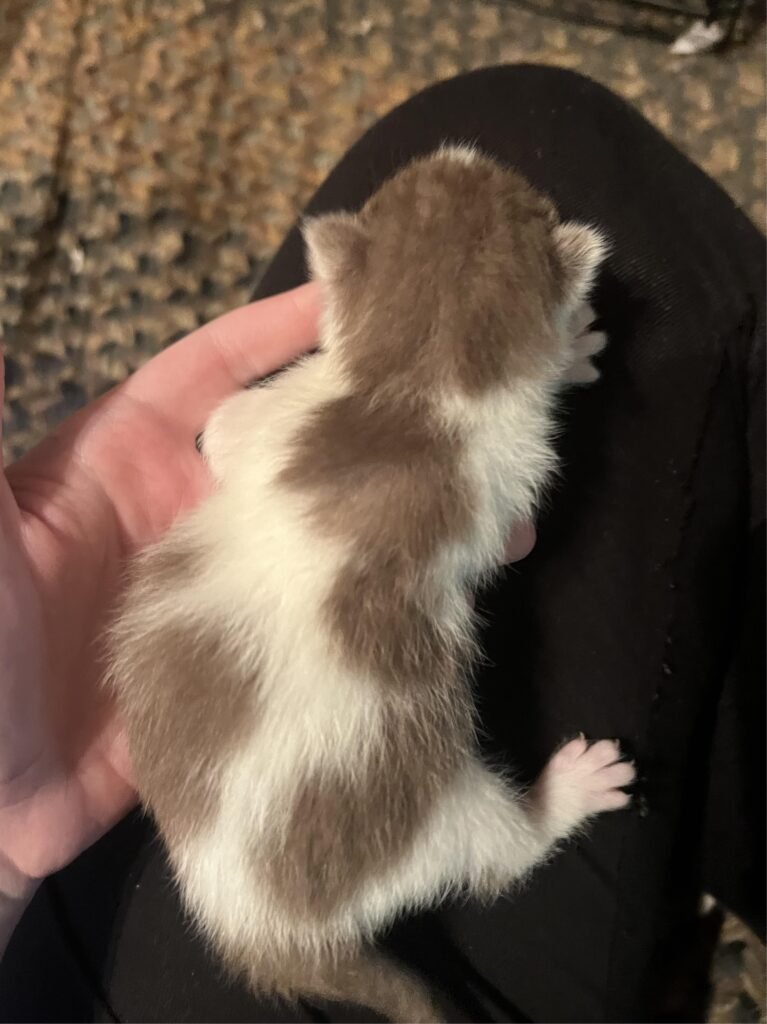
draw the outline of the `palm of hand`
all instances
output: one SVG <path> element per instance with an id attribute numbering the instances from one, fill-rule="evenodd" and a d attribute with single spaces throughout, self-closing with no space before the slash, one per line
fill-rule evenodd
<path id="1" fill-rule="evenodd" d="M 125 739 L 112 706 L 100 686 L 99 639 L 118 589 L 127 557 L 160 536 L 178 515 L 201 499 L 209 485 L 206 470 L 195 449 L 194 438 L 214 407 L 227 395 L 308 348 L 316 335 L 317 293 L 312 286 L 231 313 L 164 352 L 123 385 L 77 415 L 0 478 L 0 712 L 0 890 L 18 896 L 29 882 L 61 867 L 120 818 L 135 800 Z"/>

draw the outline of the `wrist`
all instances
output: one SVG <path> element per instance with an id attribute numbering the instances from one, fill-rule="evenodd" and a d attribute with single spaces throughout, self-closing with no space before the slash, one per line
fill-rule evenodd
<path id="1" fill-rule="evenodd" d="M 41 883 L 42 879 L 32 878 L 21 873 L 0 852 L 0 958 L 1 958 L 14 930 Z"/>
<path id="2" fill-rule="evenodd" d="M 17 866 L 8 854 L 0 850 L 0 897 L 4 902 L 9 901 L 27 903 L 31 900 L 42 881 L 42 877 L 32 877 Z"/>
<path id="3" fill-rule="evenodd" d="M 0 891 L 0 958 L 1 960 L 16 927 L 33 897 L 39 885 L 41 880 L 28 880 L 29 884 L 18 895 L 13 895 Z"/>

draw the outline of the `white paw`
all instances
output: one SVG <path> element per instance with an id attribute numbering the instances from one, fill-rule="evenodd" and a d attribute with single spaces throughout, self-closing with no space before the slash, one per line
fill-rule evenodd
<path id="1" fill-rule="evenodd" d="M 229 468 L 246 443 L 252 440 L 254 425 L 263 420 L 264 392 L 258 389 L 244 389 L 228 397 L 213 411 L 202 433 L 197 440 L 197 446 L 214 479 L 220 482 L 227 476 Z"/>
<path id="2" fill-rule="evenodd" d="M 607 342 L 606 332 L 590 330 L 596 318 L 593 308 L 587 303 L 582 303 L 571 316 L 568 332 L 570 339 L 569 364 L 565 373 L 565 380 L 570 383 L 591 383 L 599 378 L 600 372 L 592 363 L 592 358 L 604 349 Z"/>
<path id="3" fill-rule="evenodd" d="M 572 313 L 569 320 L 568 331 L 570 338 L 576 339 L 582 334 L 594 323 L 597 318 L 596 314 L 590 303 L 584 301 L 578 305 Z"/>
<path id="4" fill-rule="evenodd" d="M 558 826 L 571 827 L 594 814 L 628 807 L 632 797 L 620 788 L 630 785 L 636 777 L 634 764 L 621 760 L 620 746 L 613 740 L 603 740 L 590 744 L 581 736 L 567 743 L 551 757 L 535 787 L 535 795 L 545 816 Z"/>
<path id="5" fill-rule="evenodd" d="M 601 331 L 587 331 L 576 338 L 572 345 L 572 351 L 576 360 L 588 358 L 597 354 L 605 348 L 607 341 L 607 336 L 605 332 Z"/>

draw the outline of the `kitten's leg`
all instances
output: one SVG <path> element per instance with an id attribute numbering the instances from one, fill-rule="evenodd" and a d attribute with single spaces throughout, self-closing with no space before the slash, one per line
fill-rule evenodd
<path id="1" fill-rule="evenodd" d="M 627 806 L 631 797 L 620 789 L 635 780 L 634 766 L 621 760 L 620 748 L 613 740 L 589 744 L 581 737 L 563 746 L 551 759 L 527 797 L 518 796 L 501 778 L 475 760 L 470 761 L 424 822 L 410 855 L 376 880 L 361 894 L 356 910 L 366 927 L 377 918 L 383 926 L 406 907 L 424 906 L 439 900 L 449 889 L 463 889 L 484 897 L 495 897 L 551 854 L 559 843 L 593 815 Z M 294 956 L 282 972 L 267 971 L 273 977 L 254 979 L 255 986 L 294 998 L 300 994 L 366 1005 L 394 1021 L 435 1022 L 441 1019 L 429 988 L 408 970 L 374 950 L 343 953 L 325 961 L 301 963 Z"/>
<path id="2" fill-rule="evenodd" d="M 467 888 L 472 893 L 492 898 L 519 880 L 554 852 L 558 844 L 596 814 L 628 806 L 631 797 L 620 789 L 635 780 L 635 766 L 622 760 L 617 742 L 603 741 L 590 745 L 581 737 L 563 746 L 551 759 L 530 792 L 522 796 L 496 774 L 472 759 L 438 801 L 423 826 L 409 859 L 375 885 L 368 895 L 370 908 L 389 903 L 396 906 L 424 904 L 437 899 L 444 891 Z"/>
<path id="3" fill-rule="evenodd" d="M 622 788 L 632 783 L 636 775 L 634 765 L 622 760 L 619 745 L 610 739 L 590 744 L 580 736 L 560 748 L 551 758 L 529 793 L 520 798 L 505 788 L 504 805 L 497 822 L 506 836 L 505 852 L 492 842 L 487 845 L 488 861 L 484 866 L 488 871 L 492 891 L 500 882 L 502 888 L 524 876 L 537 864 L 552 854 L 560 842 L 584 825 L 588 819 L 598 814 L 627 807 L 632 799 Z"/>
<path id="4" fill-rule="evenodd" d="M 570 339 L 570 364 L 564 378 L 570 383 L 592 383 L 600 377 L 600 371 L 592 364 L 592 357 L 602 351 L 608 341 L 605 332 L 594 331 L 590 329 L 596 318 L 594 310 L 586 301 L 577 307 L 571 317 L 568 329 Z"/>

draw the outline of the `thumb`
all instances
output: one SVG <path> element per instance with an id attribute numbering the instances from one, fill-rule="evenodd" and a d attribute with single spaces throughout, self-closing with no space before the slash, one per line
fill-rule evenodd
<path id="1" fill-rule="evenodd" d="M 0 343 L 0 545 L 5 540 L 15 542 L 17 538 L 20 525 L 20 514 L 13 494 L 5 476 L 3 457 L 4 388 L 5 380 L 4 353 Z"/>
<path id="2" fill-rule="evenodd" d="M 234 310 L 201 327 L 154 358 L 123 384 L 120 390 L 148 405 L 166 411 L 179 426 L 193 428 L 194 435 L 211 413 L 227 396 L 284 365 L 312 348 L 317 339 L 317 325 L 320 309 L 320 294 L 318 285 L 312 283 Z"/>
<path id="3" fill-rule="evenodd" d="M 5 380 L 4 350 L 0 339 L 0 470 L 1 472 L 4 464 L 3 455 L 3 450 L 4 438 L 3 434 L 4 420 L 4 402 Z"/>

